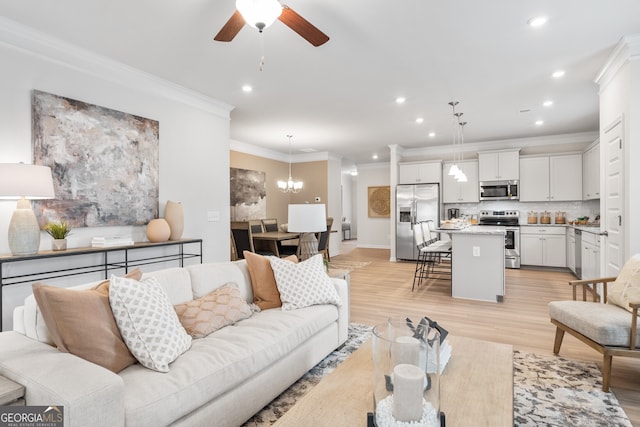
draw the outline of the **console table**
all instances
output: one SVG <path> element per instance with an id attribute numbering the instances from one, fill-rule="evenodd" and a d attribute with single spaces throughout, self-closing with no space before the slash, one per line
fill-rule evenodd
<path id="1" fill-rule="evenodd" d="M 155 243 L 143 242 L 125 246 L 95 248 L 91 247 L 73 248 L 62 251 L 42 251 L 32 255 L 17 256 L 9 255 L 0 255 L 0 332 L 2 328 L 2 296 L 4 286 L 14 285 L 57 278 L 93 273 L 104 273 L 104 278 L 108 279 L 110 270 L 124 269 L 126 274 L 131 267 L 173 261 L 179 261 L 180 268 L 184 266 L 184 260 L 199 257 L 202 264 L 202 239 L 181 239 L 179 240 Z M 96 255 L 101 259 L 81 266 L 56 269 L 44 269 L 38 265 L 38 260 L 49 259 L 65 259 L 79 256 Z M 175 253 L 131 259 L 130 254 L 147 248 L 172 247 L 176 249 Z M 9 275 L 5 274 L 5 267 L 13 263 L 29 263 L 30 273 Z M 185 252 L 185 246 L 189 246 L 189 252 Z"/>

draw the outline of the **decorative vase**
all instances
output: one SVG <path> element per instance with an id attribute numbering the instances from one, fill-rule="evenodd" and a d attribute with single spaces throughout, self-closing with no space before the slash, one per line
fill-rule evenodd
<path id="1" fill-rule="evenodd" d="M 391 318 L 388 322 L 375 326 L 373 330 L 373 360 L 375 419 L 377 427 L 387 427 L 407 423 L 422 427 L 441 427 L 439 385 L 439 346 L 440 338 L 438 330 L 427 325 L 417 324 L 398 318 Z"/>
<path id="2" fill-rule="evenodd" d="M 181 239 L 183 233 L 184 225 L 184 214 L 183 205 L 179 202 L 167 201 L 164 217 L 169 225 L 170 229 L 170 233 L 169 240 L 173 241 Z"/>
<path id="3" fill-rule="evenodd" d="M 169 225 L 166 220 L 162 218 L 157 218 L 159 219 L 154 219 L 149 222 L 146 229 L 147 238 L 152 243 L 168 241 L 171 231 Z"/>
<path id="4" fill-rule="evenodd" d="M 52 250 L 55 251 L 63 251 L 67 249 L 67 239 L 53 239 L 52 244 Z"/>

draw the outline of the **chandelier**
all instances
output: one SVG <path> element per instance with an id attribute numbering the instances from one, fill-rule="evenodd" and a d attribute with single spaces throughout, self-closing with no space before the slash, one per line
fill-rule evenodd
<path id="1" fill-rule="evenodd" d="M 279 190 L 284 193 L 299 193 L 303 186 L 303 181 L 293 181 L 291 173 L 291 141 L 292 135 L 286 135 L 289 141 L 289 173 L 287 181 L 279 180 L 277 184 Z"/>
<path id="2" fill-rule="evenodd" d="M 449 102 L 452 108 L 453 118 L 452 122 L 453 138 L 453 162 L 447 175 L 453 176 L 458 182 L 467 182 L 467 177 L 463 170 L 458 166 L 457 161 L 462 164 L 464 157 L 463 153 L 464 135 L 464 127 L 467 123 L 460 120 L 464 113 L 456 112 L 456 107 L 459 103 L 456 101 Z"/>

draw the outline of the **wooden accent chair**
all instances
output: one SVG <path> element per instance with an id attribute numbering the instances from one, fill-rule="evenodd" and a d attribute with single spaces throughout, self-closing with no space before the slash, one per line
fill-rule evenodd
<path id="1" fill-rule="evenodd" d="M 324 258 L 329 262 L 330 261 L 329 246 L 329 241 L 332 227 L 334 218 L 328 216 L 327 221 L 327 230 L 320 233 L 318 237 L 318 253 L 322 253 Z"/>
<path id="2" fill-rule="evenodd" d="M 264 230 L 268 232 L 275 232 L 279 231 L 277 219 L 273 218 L 274 219 L 263 219 L 261 220 L 263 227 Z"/>
<path id="3" fill-rule="evenodd" d="M 255 252 L 253 242 L 251 228 L 248 221 L 231 221 L 230 225 L 232 238 L 233 238 L 233 247 L 235 251 L 236 258 L 243 259 L 243 251 Z"/>
<path id="4" fill-rule="evenodd" d="M 569 285 L 573 287 L 573 300 L 552 302 L 548 305 L 551 323 L 557 326 L 553 350 L 554 354 L 559 353 L 565 332 L 577 338 L 603 355 L 603 375 L 602 390 L 608 392 L 611 378 L 612 356 L 619 356 L 640 358 L 640 348 L 635 347 L 640 338 L 637 326 L 638 307 L 640 307 L 640 253 L 627 261 L 617 277 L 570 281 Z M 592 301 L 587 301 L 588 292 L 592 294 Z M 581 288 L 581 300 L 576 299 Z"/>

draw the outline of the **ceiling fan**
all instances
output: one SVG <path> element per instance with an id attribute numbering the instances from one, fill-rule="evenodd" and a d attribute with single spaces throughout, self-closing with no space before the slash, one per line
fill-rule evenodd
<path id="1" fill-rule="evenodd" d="M 289 7 L 281 4 L 278 0 L 236 0 L 236 11 L 226 23 L 214 38 L 214 40 L 224 42 L 230 42 L 239 32 L 246 23 L 261 31 L 270 25 L 277 19 L 278 19 L 314 46 L 320 46 L 328 41 L 329 37 Z"/>

